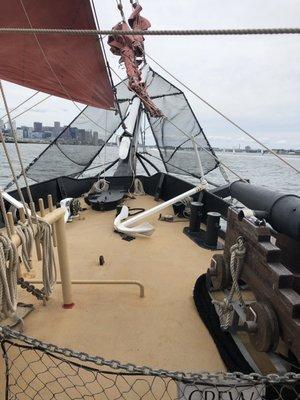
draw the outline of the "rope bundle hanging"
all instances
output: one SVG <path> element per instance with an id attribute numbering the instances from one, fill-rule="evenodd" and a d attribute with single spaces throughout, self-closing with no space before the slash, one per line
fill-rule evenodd
<path id="1" fill-rule="evenodd" d="M 136 178 L 135 177 L 134 184 L 134 191 L 133 195 L 136 196 L 144 196 L 145 194 L 145 192 L 142 181 L 140 179 Z"/>
<path id="2" fill-rule="evenodd" d="M 98 194 L 108 190 L 109 188 L 109 182 L 104 178 L 102 179 L 100 179 L 92 185 L 91 189 L 84 195 L 86 197 L 92 194 Z"/>
<path id="3" fill-rule="evenodd" d="M 17 249 L 11 240 L 5 236 L 1 234 L 0 237 L 0 320 L 14 315 L 16 311 L 17 307 L 17 271 L 19 267 L 19 259 Z"/>
<path id="4" fill-rule="evenodd" d="M 242 237 L 238 237 L 237 242 L 230 249 L 231 256 L 230 261 L 230 271 L 232 279 L 232 285 L 229 293 L 227 297 L 223 301 L 213 300 L 212 303 L 217 307 L 221 327 L 226 330 L 230 326 L 234 311 L 233 306 L 233 299 L 236 294 L 242 308 L 245 310 L 246 306 L 241 293 L 238 281 L 241 270 L 246 252 L 246 248 Z"/>
<path id="5" fill-rule="evenodd" d="M 56 283 L 57 275 L 54 253 L 52 242 L 52 229 L 50 224 L 43 220 L 39 218 L 38 225 L 38 229 L 37 238 L 41 241 L 42 249 L 42 274 L 43 286 L 44 286 L 43 290 L 45 295 L 47 299 L 49 299 L 53 291 L 54 284 Z"/>
<path id="6" fill-rule="evenodd" d="M 23 263 L 24 266 L 27 272 L 30 272 L 32 268 L 31 261 L 34 236 L 31 226 L 30 227 L 27 220 L 24 224 L 20 220 L 17 227 L 16 226 L 16 231 L 20 238 L 21 242 L 21 255 Z"/>

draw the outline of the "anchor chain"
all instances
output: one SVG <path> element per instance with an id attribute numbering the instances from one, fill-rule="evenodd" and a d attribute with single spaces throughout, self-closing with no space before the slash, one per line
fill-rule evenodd
<path id="1" fill-rule="evenodd" d="M 46 295 L 43 290 L 37 288 L 32 284 L 28 281 L 27 281 L 23 278 L 18 278 L 17 283 L 17 284 L 21 286 L 22 289 L 26 289 L 27 292 L 32 294 L 34 296 L 39 300 L 45 300 L 47 299 Z"/>
<path id="2" fill-rule="evenodd" d="M 72 357 L 85 362 L 91 362 L 98 366 L 104 366 L 112 368 L 114 370 L 122 370 L 131 373 L 136 373 L 140 375 L 153 376 L 168 378 L 181 382 L 196 384 L 203 381 L 215 383 L 219 382 L 223 384 L 226 380 L 228 384 L 232 384 L 232 380 L 239 382 L 256 384 L 260 383 L 264 384 L 269 383 L 296 383 L 300 382 L 300 373 L 290 372 L 280 375 L 274 373 L 266 375 L 257 373 L 245 374 L 241 372 L 219 372 L 215 373 L 207 372 L 198 373 L 174 371 L 170 371 L 162 369 L 156 369 L 146 366 L 140 366 L 129 363 L 122 363 L 116 360 L 110 360 L 97 356 L 92 356 L 83 352 L 77 352 L 68 348 L 62 348 L 56 345 L 46 343 L 34 338 L 25 335 L 17 331 L 4 327 L 0 327 L 0 341 L 11 340 L 18 340 L 40 350 L 49 352 L 67 357 Z"/>

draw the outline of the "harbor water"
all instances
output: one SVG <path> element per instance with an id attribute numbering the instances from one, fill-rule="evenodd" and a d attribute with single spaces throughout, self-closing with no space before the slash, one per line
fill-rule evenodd
<path id="1" fill-rule="evenodd" d="M 261 185 L 288 193 L 300 195 L 300 177 L 298 173 L 272 155 L 267 154 L 263 155 L 258 153 L 217 153 L 217 155 L 222 162 L 227 165 L 240 176 L 249 180 L 254 184 Z M 45 144 L 20 144 L 20 149 L 25 167 L 44 150 L 46 146 Z M 2 145 L 0 151 L 1 168 L 0 173 L 0 184 L 2 188 L 11 180 L 11 176 L 8 164 L 3 152 Z M 8 143 L 7 145 L 15 167 L 17 172 L 21 170 L 20 169 L 13 143 Z M 206 178 L 221 185 L 224 182 L 218 170 L 214 170 Z M 294 155 L 282 156 L 297 168 L 300 169 L 300 156 Z M 107 148 L 107 160 L 113 159 L 109 155 L 113 148 Z M 188 156 L 182 160 L 183 169 L 185 163 L 189 162 Z M 238 178 L 229 173 L 231 181 Z M 98 170 L 92 170 L 89 175 L 95 175 Z M 139 165 L 138 173 L 143 173 Z M 80 151 L 84 151 L 81 145 Z M 181 179 L 189 179 L 186 176 Z M 55 160 L 52 160 L 53 164 L 55 164 Z M 111 175 L 108 171 L 107 176 Z M 50 163 L 48 168 L 51 169 Z M 155 163 L 155 160 L 150 160 Z"/>

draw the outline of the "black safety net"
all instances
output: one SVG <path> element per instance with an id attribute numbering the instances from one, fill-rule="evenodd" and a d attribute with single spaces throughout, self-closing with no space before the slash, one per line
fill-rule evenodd
<path id="1" fill-rule="evenodd" d="M 145 111 L 141 108 L 139 117 L 140 127 L 138 146 L 138 151 L 144 158 L 144 164 L 153 172 L 152 164 L 160 170 L 172 173 L 200 177 L 199 154 L 204 174 L 213 170 L 219 164 L 208 141 L 183 92 L 152 70 L 148 70 L 146 83 L 148 94 L 165 116 L 161 118 L 154 118 L 147 115 Z M 106 110 L 88 106 L 62 132 L 27 169 L 27 176 L 34 181 L 39 182 L 62 176 L 78 176 L 82 174 L 86 175 L 88 170 L 95 174 L 107 169 L 113 164 L 110 175 L 117 166 L 118 156 L 118 148 L 115 135 L 122 133 L 122 119 L 126 123 L 126 117 L 130 110 L 130 106 L 134 93 L 127 88 L 128 83 L 125 79 L 116 86 L 117 95 L 120 111 Z"/>
<path id="2" fill-rule="evenodd" d="M 154 102 L 163 113 L 165 117 L 159 118 L 148 117 L 150 128 L 155 138 L 155 143 L 159 151 L 159 155 L 164 163 L 167 171 L 176 174 L 190 175 L 198 177 L 201 177 L 200 165 L 200 161 L 202 166 L 204 175 L 216 168 L 218 164 L 217 159 L 202 129 L 183 92 L 167 81 L 155 72 L 151 71 L 152 76 L 149 91 Z M 157 156 L 154 151 L 149 151 L 150 156 Z"/>
<path id="3" fill-rule="evenodd" d="M 119 102 L 120 114 L 114 110 L 108 110 L 87 106 L 73 121 L 69 126 L 65 127 L 61 133 L 27 169 L 27 176 L 34 181 L 39 182 L 62 176 L 75 176 L 84 171 L 90 166 L 101 151 L 105 148 L 107 155 L 107 160 L 101 160 L 105 164 L 118 157 L 117 143 L 113 139 L 114 135 L 121 125 L 122 121 L 126 116 L 129 105 L 129 99 Z M 122 81 L 117 87 L 118 94 L 118 88 L 122 88 L 123 84 Z"/>

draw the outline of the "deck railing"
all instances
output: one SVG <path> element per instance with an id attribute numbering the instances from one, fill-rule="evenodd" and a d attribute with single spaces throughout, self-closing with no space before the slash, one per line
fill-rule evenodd
<path id="1" fill-rule="evenodd" d="M 117 400 L 121 399 L 146 400 L 254 400 L 262 399 L 275 400 L 295 400 L 300 398 L 300 374 L 291 373 L 281 376 L 273 374 L 264 376 L 259 374 L 246 375 L 241 373 L 203 373 L 191 374 L 141 367 L 131 364 L 121 364 L 120 362 L 86 354 L 39 341 L 7 328 L 0 328 L 0 338 L 3 360 L 5 384 L 4 393 L 5 399 L 94 399 Z"/>

